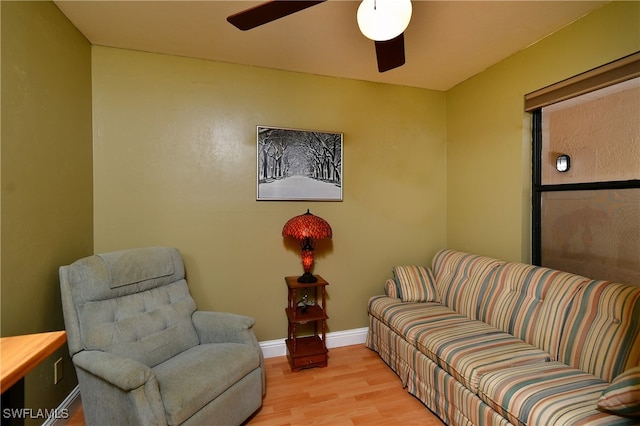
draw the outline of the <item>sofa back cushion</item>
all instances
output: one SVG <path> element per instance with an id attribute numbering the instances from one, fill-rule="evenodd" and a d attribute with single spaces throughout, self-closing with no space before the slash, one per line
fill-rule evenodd
<path id="1" fill-rule="evenodd" d="M 491 287 L 495 290 L 490 293 L 493 297 L 481 306 L 480 319 L 550 354 L 553 359 L 557 359 L 562 331 L 571 302 L 581 287 L 591 280 L 574 274 L 531 265 L 513 262 L 509 262 L 500 266 L 492 278 Z"/>
<path id="2" fill-rule="evenodd" d="M 595 281 L 575 274 L 527 264 L 503 261 L 447 249 L 437 253 L 433 260 L 433 270 L 441 302 L 462 315 L 485 322 L 522 340 L 550 354 L 552 359 L 597 376 L 609 382 L 626 370 L 640 364 L 640 288 L 611 282 Z"/>
<path id="3" fill-rule="evenodd" d="M 490 286 L 492 275 L 504 261 L 467 253 L 447 249 L 437 253 L 433 259 L 432 268 L 435 278 L 437 291 L 441 302 L 450 308 L 472 319 L 479 319 L 481 308 L 486 301 L 494 296 L 490 294 L 496 290 Z"/>
<path id="4" fill-rule="evenodd" d="M 583 286 L 576 295 L 568 314 L 560 346 L 559 361 L 600 377 L 609 382 L 628 369 L 640 365 L 640 288 L 632 286 L 602 281 L 590 281 L 587 285 Z"/>

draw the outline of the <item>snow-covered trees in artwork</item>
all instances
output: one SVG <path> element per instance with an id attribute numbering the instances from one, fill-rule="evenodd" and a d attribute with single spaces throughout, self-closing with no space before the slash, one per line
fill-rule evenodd
<path id="1" fill-rule="evenodd" d="M 336 133 L 267 127 L 259 126 L 257 130 L 258 134 L 258 200 L 274 199 L 283 200 L 342 200 L 342 134 Z"/>

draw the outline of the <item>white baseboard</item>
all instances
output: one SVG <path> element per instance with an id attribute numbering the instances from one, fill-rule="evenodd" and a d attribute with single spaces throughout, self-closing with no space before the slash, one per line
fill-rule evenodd
<path id="1" fill-rule="evenodd" d="M 333 348 L 361 344 L 365 343 L 368 330 L 368 327 L 334 332 L 326 333 L 326 340 L 327 348 Z M 262 351 L 265 358 L 277 357 L 286 355 L 286 348 L 285 339 L 274 340 L 259 342 Z M 79 387 L 77 385 L 60 405 L 57 410 L 58 413 L 67 412 L 71 417 L 79 408 L 81 403 Z M 61 426 L 67 423 L 66 419 L 57 419 L 49 418 L 44 422 L 42 426 Z"/>
<path id="2" fill-rule="evenodd" d="M 42 426 L 61 426 L 66 425 L 69 419 L 81 406 L 80 395 L 80 391 L 77 385 L 54 412 L 57 416 L 47 418 L 42 424 Z"/>
<path id="3" fill-rule="evenodd" d="M 346 346 L 361 344 L 365 343 L 368 330 L 368 327 L 327 333 L 326 338 L 326 343 L 328 348 L 332 348 Z M 269 358 L 287 355 L 286 354 L 286 348 L 285 339 L 275 339 L 277 340 L 264 341 L 259 343 L 265 358 Z"/>

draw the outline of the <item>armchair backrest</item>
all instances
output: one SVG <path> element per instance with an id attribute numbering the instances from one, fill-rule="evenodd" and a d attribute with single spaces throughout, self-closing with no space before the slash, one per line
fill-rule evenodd
<path id="1" fill-rule="evenodd" d="M 83 350 L 99 350 L 134 359 L 152 367 L 199 343 L 199 339 L 192 322 L 192 315 L 196 308 L 187 286 L 182 258 L 177 249 L 162 247 L 148 247 L 100 254 L 81 259 L 70 265 L 60 267 L 60 275 L 62 302 L 69 349 L 72 356 Z"/>

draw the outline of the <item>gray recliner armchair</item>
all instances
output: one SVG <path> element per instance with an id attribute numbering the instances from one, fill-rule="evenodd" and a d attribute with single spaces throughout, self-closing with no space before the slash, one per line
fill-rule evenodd
<path id="1" fill-rule="evenodd" d="M 239 425 L 260 408 L 265 389 L 263 356 L 253 331 L 254 318 L 227 313 L 198 311 L 187 286 L 182 258 L 177 248 L 149 247 L 94 255 L 60 268 L 61 296 L 69 349 L 78 378 L 86 425 Z"/>

